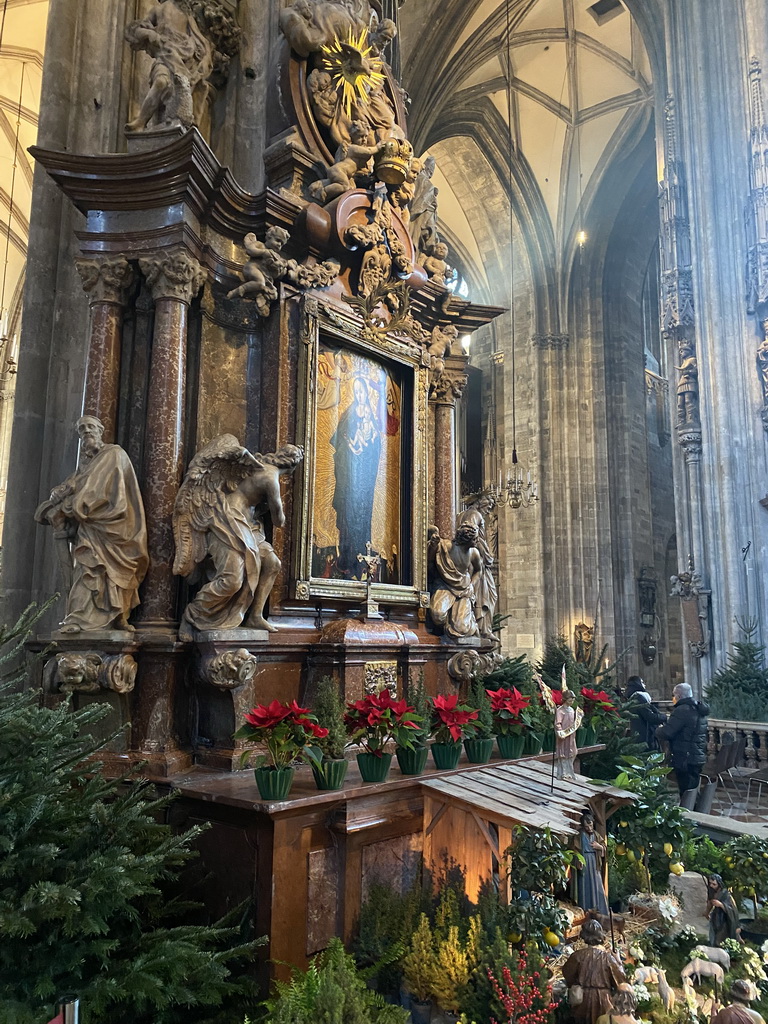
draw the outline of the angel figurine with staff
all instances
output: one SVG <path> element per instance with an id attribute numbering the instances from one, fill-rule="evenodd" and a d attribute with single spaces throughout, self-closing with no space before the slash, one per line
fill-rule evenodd
<path id="1" fill-rule="evenodd" d="M 575 707 L 576 694 L 565 686 L 565 666 L 563 666 L 563 686 L 561 690 L 561 702 L 559 706 L 555 702 L 552 690 L 537 672 L 536 677 L 545 706 L 554 714 L 555 748 L 553 758 L 553 775 L 558 779 L 575 779 L 574 761 L 578 752 L 575 735 L 583 720 L 583 710 Z"/>
<path id="2" fill-rule="evenodd" d="M 251 454 L 229 433 L 215 438 L 198 451 L 192 460 L 175 502 L 173 524 L 176 551 L 173 573 L 204 582 L 184 611 L 179 630 L 180 640 L 193 640 L 193 631 L 227 630 L 239 628 L 273 631 L 277 628 L 264 618 L 264 607 L 281 564 L 265 534 L 264 517 L 270 515 L 273 527 L 284 527 L 285 519 L 280 491 L 280 477 L 295 470 L 303 458 L 303 448 L 288 444 L 270 454 Z"/>

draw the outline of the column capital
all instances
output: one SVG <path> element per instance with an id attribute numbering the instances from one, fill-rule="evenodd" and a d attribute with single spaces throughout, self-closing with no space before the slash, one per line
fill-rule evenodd
<path id="1" fill-rule="evenodd" d="M 198 294 L 206 279 L 207 273 L 204 266 L 184 249 L 164 251 L 155 255 L 139 258 L 139 264 L 155 300 L 166 298 L 173 298 L 188 304 Z"/>
<path id="2" fill-rule="evenodd" d="M 105 257 L 81 258 L 75 260 L 75 265 L 81 278 L 84 291 L 89 295 L 89 303 L 108 303 L 124 306 L 128 292 L 136 280 L 135 270 L 123 256 Z"/>
<path id="3" fill-rule="evenodd" d="M 468 381 L 468 375 L 451 369 L 445 369 L 435 383 L 431 397 L 435 403 L 453 406 L 457 400 L 461 398 Z"/>

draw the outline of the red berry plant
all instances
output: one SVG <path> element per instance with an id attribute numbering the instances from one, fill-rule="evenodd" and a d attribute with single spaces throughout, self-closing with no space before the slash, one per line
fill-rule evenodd
<path id="1" fill-rule="evenodd" d="M 504 1009 L 505 1019 L 501 1024 L 549 1024 L 558 1003 L 552 1000 L 550 991 L 543 982 L 540 972 L 536 970 L 529 973 L 526 951 L 521 951 L 518 956 L 517 967 L 514 975 L 507 965 L 503 967 L 501 982 L 494 974 L 492 970 L 488 969 L 488 975 L 497 997 Z M 500 1024 L 492 1016 L 490 1024 Z"/>

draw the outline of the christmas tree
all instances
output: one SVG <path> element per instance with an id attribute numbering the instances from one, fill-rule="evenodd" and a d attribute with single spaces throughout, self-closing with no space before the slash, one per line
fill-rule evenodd
<path id="1" fill-rule="evenodd" d="M 706 698 L 710 705 L 710 713 L 717 718 L 763 722 L 768 721 L 768 670 L 765 664 L 765 648 L 755 643 L 753 639 L 757 630 L 757 621 L 751 620 L 738 624 L 742 632 L 742 640 L 734 643 L 733 650 L 729 655 L 727 664 L 713 676 L 706 691 Z"/>
<path id="2" fill-rule="evenodd" d="M 181 1020 L 212 1021 L 228 1009 L 229 1021 L 252 1005 L 250 981 L 235 976 L 248 965 L 255 943 L 239 943 L 239 930 L 222 921 L 214 926 L 174 922 L 190 912 L 190 904 L 178 890 L 181 870 L 194 854 L 189 847 L 198 830 L 175 835 L 162 821 L 167 800 L 152 799 L 150 787 L 132 778 L 105 780 L 92 757 L 101 745 L 86 734 L 89 727 L 110 711 L 97 703 L 75 712 L 65 702 L 56 708 L 40 708 L 36 691 L 13 692 L 18 675 L 0 685 L 0 1019 L 6 1024 L 39 1024 L 53 1016 L 59 998 L 79 997 L 82 1024 L 130 1020 L 134 1024 L 173 1024 Z M 14 627 L 0 631 L 0 645 L 6 665 L 17 660 L 34 617 L 28 612 Z"/>

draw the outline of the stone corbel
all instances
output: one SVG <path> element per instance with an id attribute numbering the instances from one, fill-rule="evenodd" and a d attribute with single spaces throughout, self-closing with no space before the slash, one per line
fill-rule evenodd
<path id="1" fill-rule="evenodd" d="M 106 655 L 93 651 L 66 651 L 58 654 L 46 663 L 43 673 L 44 691 L 50 693 L 96 693 L 107 690 L 122 694 L 131 692 L 134 688 L 137 670 L 137 665 L 131 654 Z"/>
<path id="2" fill-rule="evenodd" d="M 199 673 L 202 680 L 218 688 L 226 690 L 232 690 L 251 682 L 255 675 L 258 665 L 258 657 L 250 652 L 245 648 L 238 648 L 234 650 L 228 650 L 213 654 L 206 654 L 201 657 L 199 665 Z"/>

